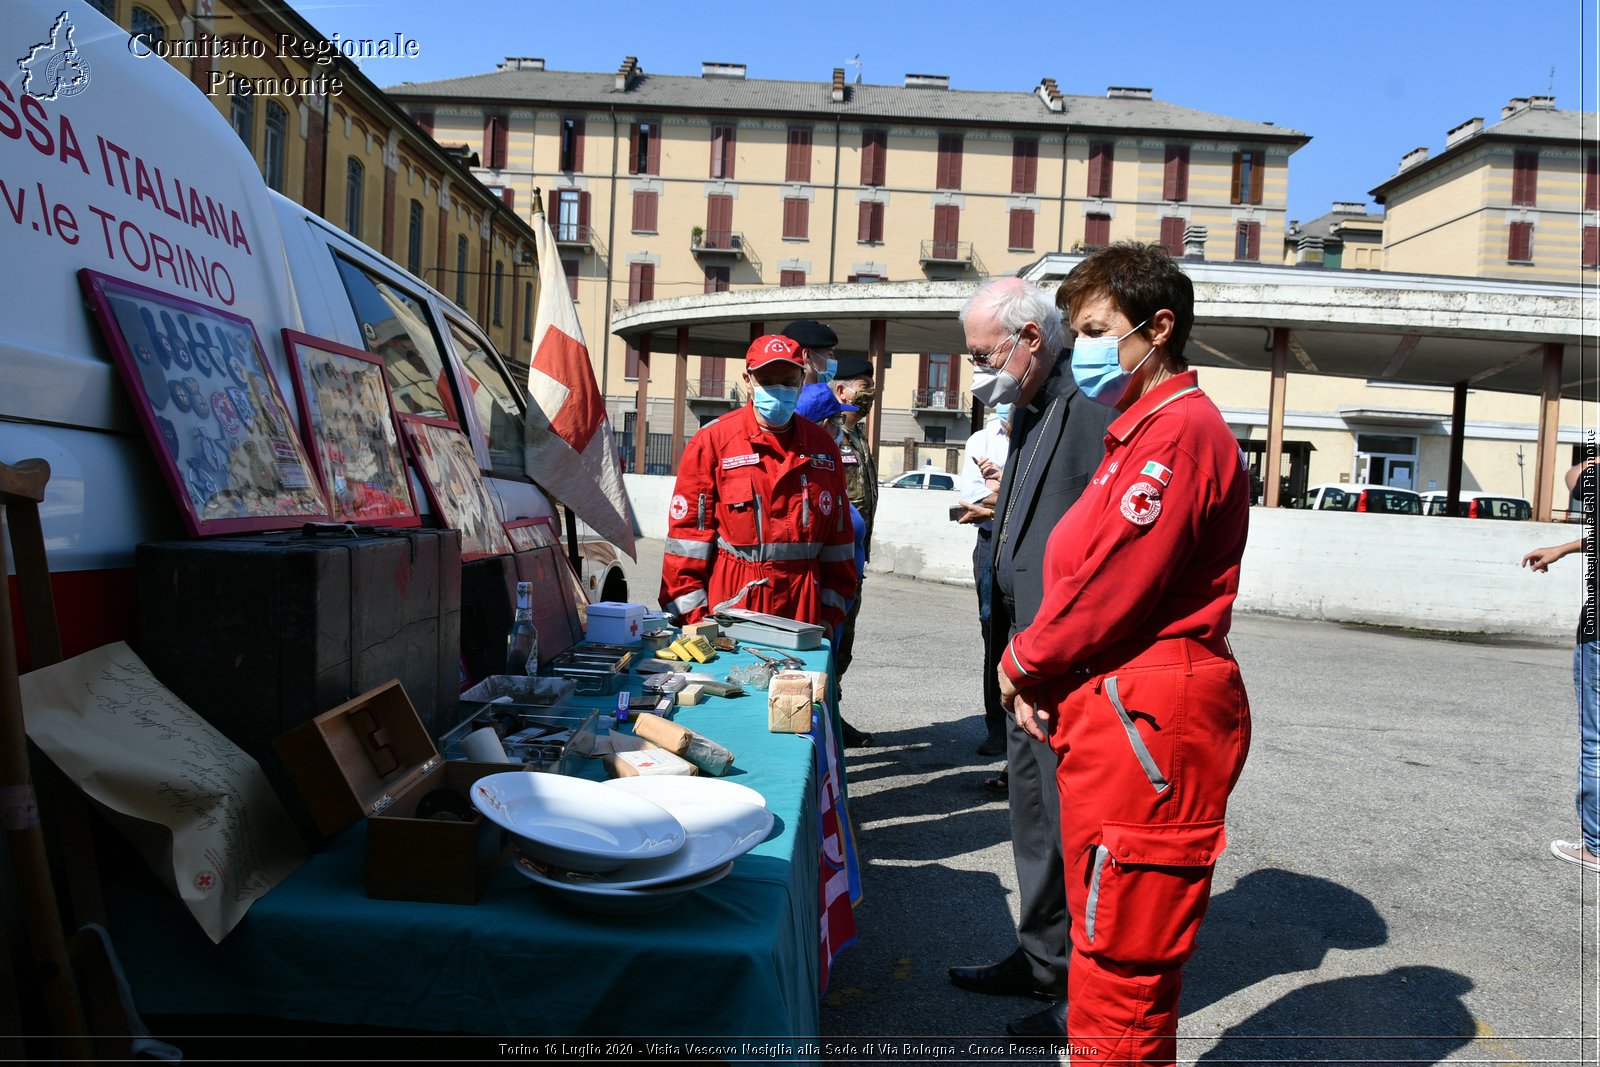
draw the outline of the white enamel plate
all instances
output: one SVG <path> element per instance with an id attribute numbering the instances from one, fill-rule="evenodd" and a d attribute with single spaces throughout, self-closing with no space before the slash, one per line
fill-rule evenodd
<path id="1" fill-rule="evenodd" d="M 688 839 L 684 825 L 660 805 L 645 798 L 591 780 L 546 773 L 514 771 L 488 775 L 472 785 L 471 800 L 484 815 L 514 835 L 523 849 L 541 861 L 572 871 L 591 872 L 615 871 L 635 861 L 657 863 L 681 850 Z"/>

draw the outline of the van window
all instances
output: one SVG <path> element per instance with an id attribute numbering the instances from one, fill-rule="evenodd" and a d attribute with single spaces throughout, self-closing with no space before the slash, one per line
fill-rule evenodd
<path id="1" fill-rule="evenodd" d="M 520 394 L 495 359 L 475 335 L 453 320 L 447 319 L 453 346 L 467 374 L 467 386 L 480 424 L 486 436 L 492 472 L 499 476 L 526 479 L 524 459 L 524 435 Z"/>
<path id="2" fill-rule="evenodd" d="M 336 254 L 334 258 L 357 319 L 366 349 L 383 358 L 397 412 L 460 421 L 458 410 L 449 390 L 440 349 L 428 310 L 417 298 Z"/>

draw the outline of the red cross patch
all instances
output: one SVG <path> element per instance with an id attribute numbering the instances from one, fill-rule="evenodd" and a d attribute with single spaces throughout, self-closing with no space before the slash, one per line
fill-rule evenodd
<path id="1" fill-rule="evenodd" d="M 214 884 L 214 877 L 210 871 L 203 871 L 196 876 L 194 880 L 195 887 L 203 892 L 211 889 Z"/>
<path id="2" fill-rule="evenodd" d="M 670 512 L 671 518 L 675 521 L 681 521 L 686 517 L 688 510 L 688 504 L 686 499 L 683 495 L 679 494 L 672 498 L 670 506 Z"/>
<path id="3" fill-rule="evenodd" d="M 1134 525 L 1147 526 L 1154 522 L 1161 510 L 1160 488 L 1150 482 L 1140 481 L 1129 488 L 1122 498 L 1120 507 L 1122 515 Z"/>
<path id="4" fill-rule="evenodd" d="M 823 491 L 819 497 L 819 507 L 825 517 L 831 515 L 834 509 L 834 498 L 830 491 Z"/>

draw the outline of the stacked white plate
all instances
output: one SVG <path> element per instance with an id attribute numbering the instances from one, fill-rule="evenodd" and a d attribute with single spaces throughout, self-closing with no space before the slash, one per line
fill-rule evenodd
<path id="1" fill-rule="evenodd" d="M 694 890 L 719 880 L 731 871 L 732 861 L 766 839 L 774 821 L 760 792 L 720 779 L 693 777 L 633 777 L 604 782 L 528 771 L 489 775 L 475 783 L 471 798 L 481 812 L 515 836 L 520 852 L 515 869 L 575 905 L 610 914 L 634 914 L 664 909 Z"/>

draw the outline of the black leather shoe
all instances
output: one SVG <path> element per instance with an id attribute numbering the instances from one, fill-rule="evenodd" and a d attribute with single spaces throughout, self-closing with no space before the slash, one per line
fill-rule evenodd
<path id="1" fill-rule="evenodd" d="M 989 735 L 976 749 L 976 753 L 981 756 L 992 757 L 1003 755 L 1006 751 L 1006 741 L 1004 735 Z"/>
<path id="2" fill-rule="evenodd" d="M 858 748 L 871 747 L 873 743 L 873 735 L 869 732 L 859 730 L 847 722 L 841 720 L 842 730 L 843 748 Z"/>
<path id="3" fill-rule="evenodd" d="M 951 967 L 948 972 L 952 983 L 961 988 L 985 994 L 1007 996 L 1023 996 L 1046 1001 L 1052 1000 L 1058 995 L 1056 991 L 1042 988 L 1034 978 L 1025 954 L 1019 949 L 996 964 L 971 967 Z"/>
<path id="4" fill-rule="evenodd" d="M 1062 998 L 1042 1010 L 1015 1020 L 1007 1024 L 1007 1033 L 1013 1036 L 1025 1038 L 1065 1038 L 1066 1032 L 1067 999 Z"/>

